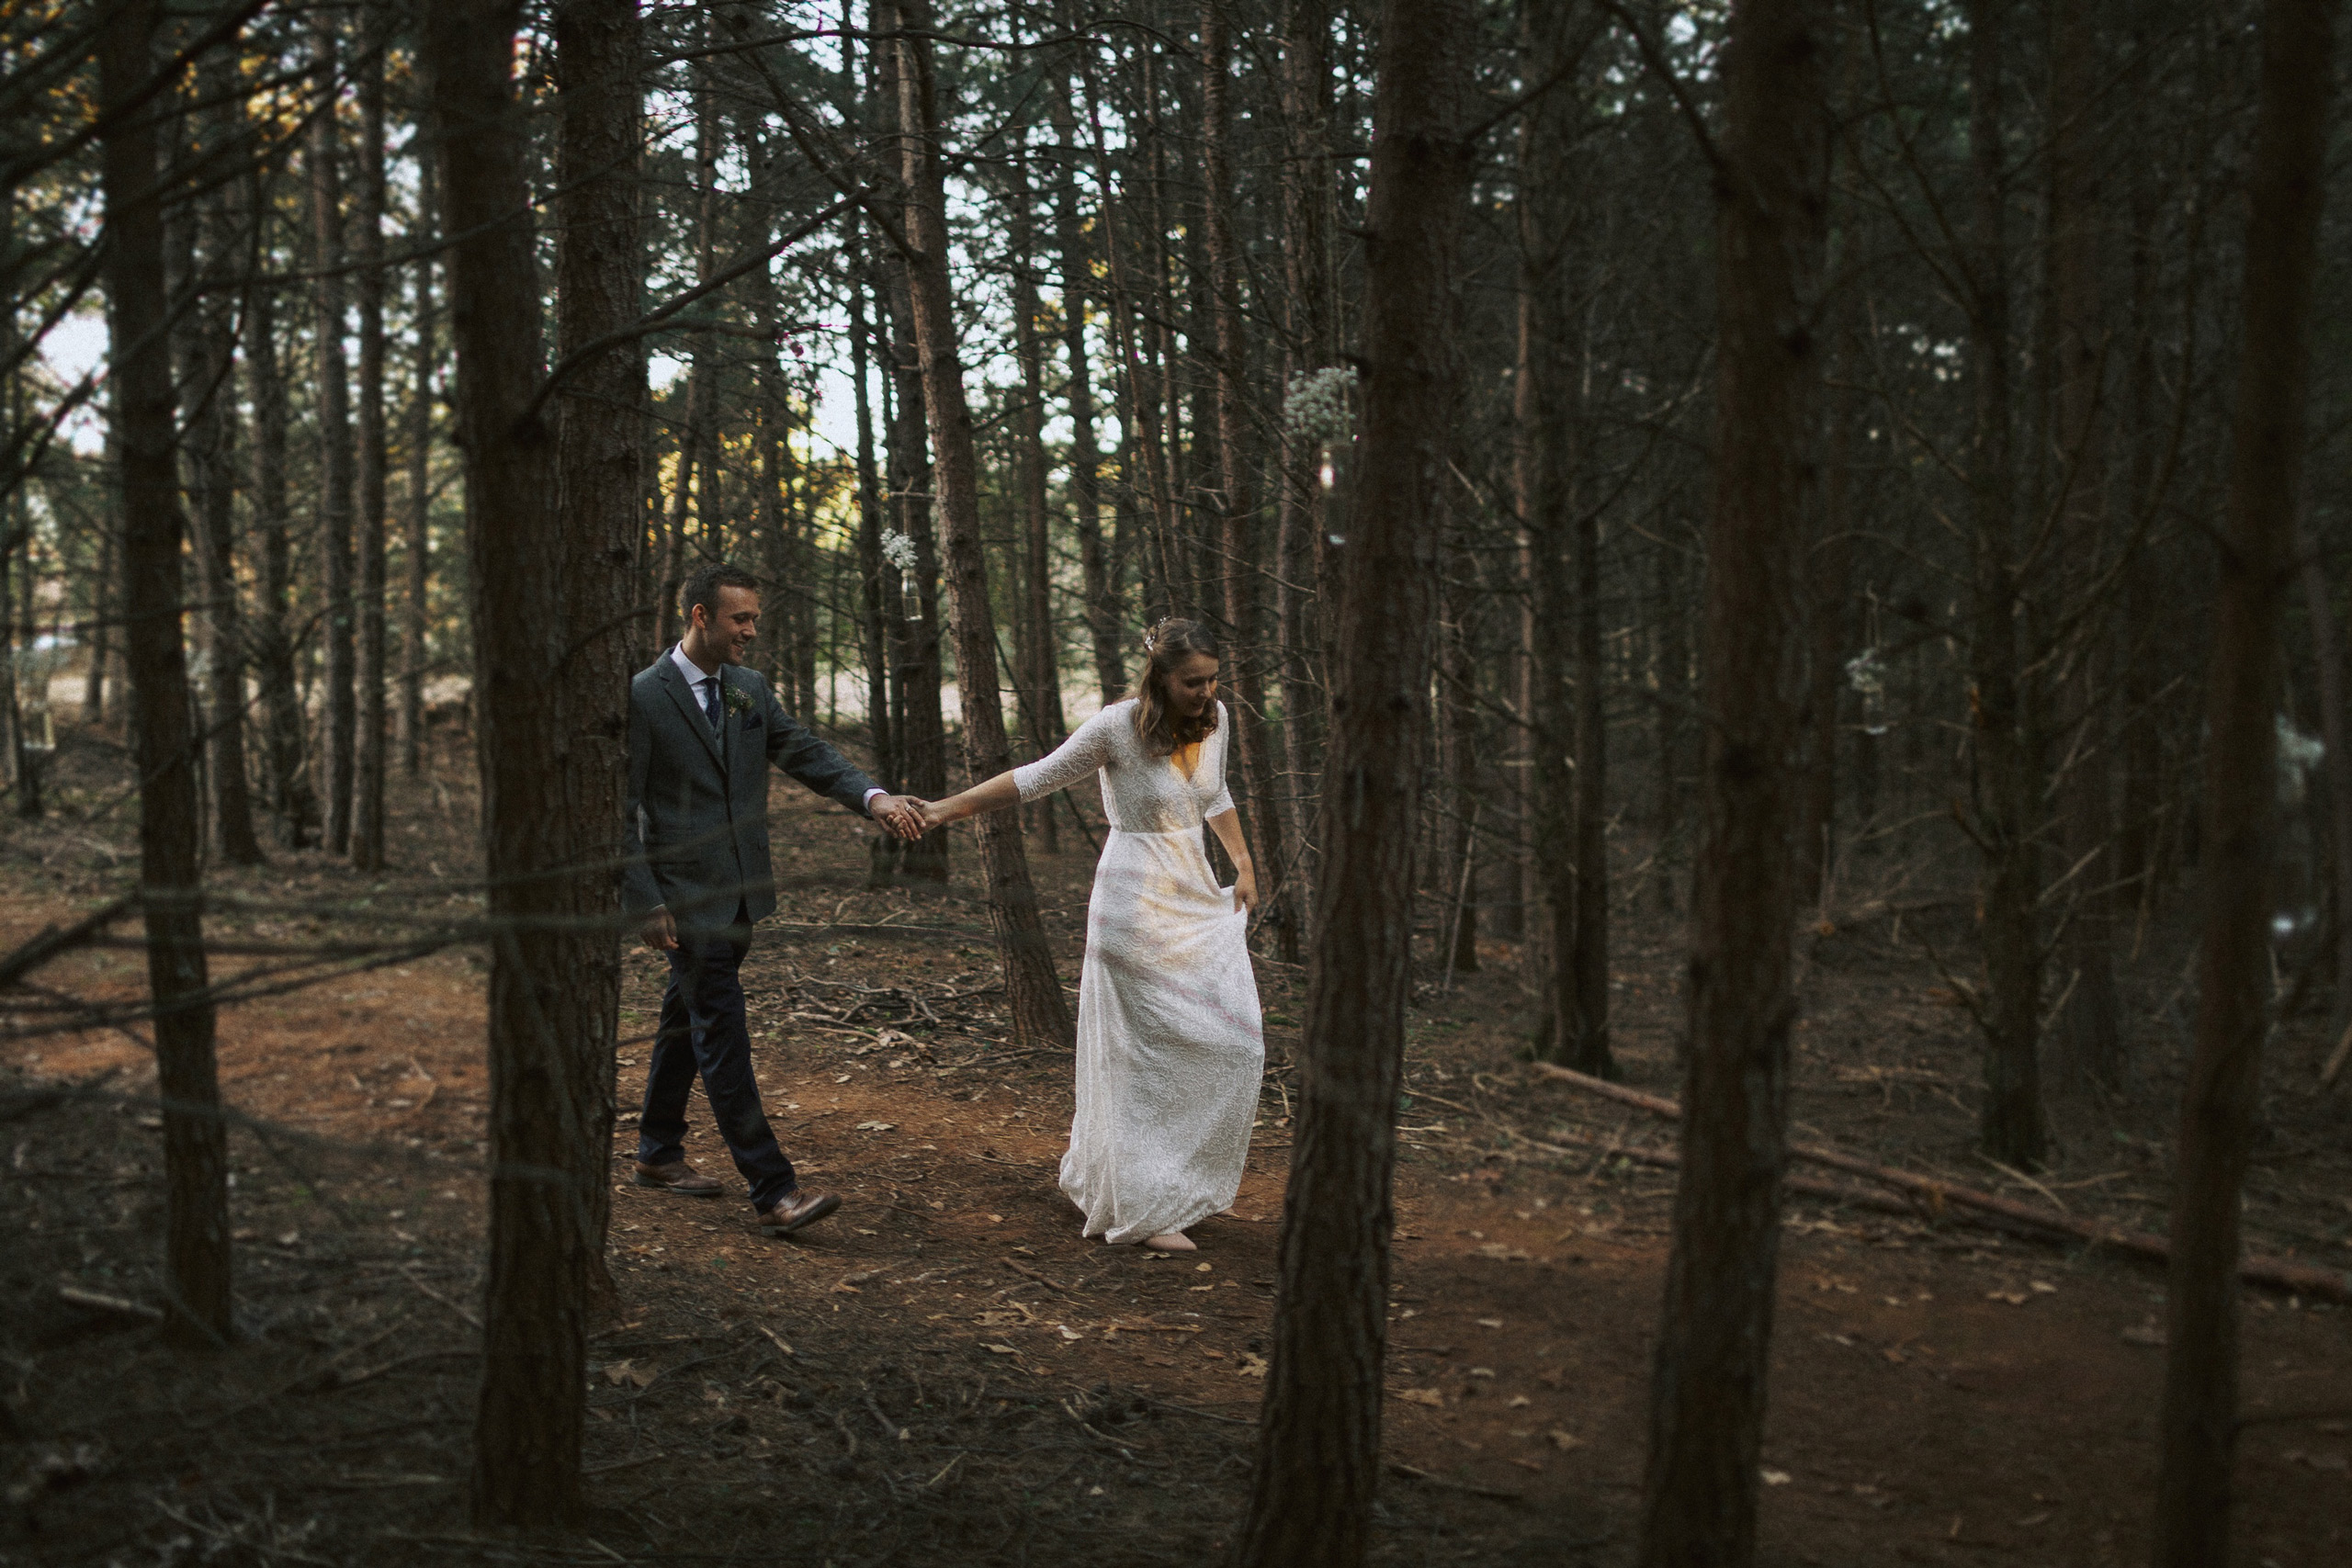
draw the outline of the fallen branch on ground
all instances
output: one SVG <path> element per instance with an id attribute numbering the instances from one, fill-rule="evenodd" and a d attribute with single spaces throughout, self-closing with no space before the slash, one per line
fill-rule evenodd
<path id="1" fill-rule="evenodd" d="M 2169 1242 L 2154 1235 L 2106 1226 L 1936 1179 L 1881 1166 L 1839 1152 L 1809 1145 L 1790 1145 L 1790 1158 L 1843 1171 L 1917 1196 L 1930 1215 L 1940 1215 L 1947 1207 L 1966 1209 L 2162 1262 L 2170 1259 Z M 2352 1303 L 2352 1276 L 2339 1270 L 2273 1257 L 2249 1256 L 2240 1259 L 2239 1277 L 2247 1281 L 2339 1303 Z M 1540 1061 L 1532 1065 L 1545 1076 L 1596 1095 L 1641 1109 L 1666 1120 L 1680 1120 L 1681 1111 L 1678 1102 Z"/>

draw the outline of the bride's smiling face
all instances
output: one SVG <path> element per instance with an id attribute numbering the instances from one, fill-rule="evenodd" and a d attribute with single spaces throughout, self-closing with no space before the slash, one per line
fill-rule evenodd
<path id="1" fill-rule="evenodd" d="M 1219 660 L 1212 655 L 1195 653 L 1189 656 L 1166 676 L 1164 683 L 1170 708 L 1188 718 L 1198 718 L 1216 698 Z"/>

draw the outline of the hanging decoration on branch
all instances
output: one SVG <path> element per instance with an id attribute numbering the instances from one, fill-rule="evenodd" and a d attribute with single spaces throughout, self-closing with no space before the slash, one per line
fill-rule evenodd
<path id="1" fill-rule="evenodd" d="M 1359 379 L 1354 368 L 1332 367 L 1294 375 L 1288 384 L 1283 409 L 1285 429 L 1317 445 L 1345 441 L 1353 429 L 1352 398 Z"/>
<path id="2" fill-rule="evenodd" d="M 912 537 L 896 530 L 885 529 L 880 547 L 886 558 L 899 570 L 901 576 L 902 616 L 909 621 L 920 621 L 924 618 L 917 567 L 917 550 Z"/>

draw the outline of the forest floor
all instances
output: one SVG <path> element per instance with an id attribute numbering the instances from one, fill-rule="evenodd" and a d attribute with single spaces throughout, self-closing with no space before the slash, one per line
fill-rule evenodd
<path id="1" fill-rule="evenodd" d="M 365 879 L 313 852 L 219 876 L 209 928 L 244 998 L 220 1016 L 221 1079 L 232 1107 L 241 1342 L 195 1359 L 166 1353 L 138 1307 L 159 1300 L 161 1136 L 142 1024 L 33 1033 L 62 997 L 134 1006 L 144 987 L 135 925 L 51 962 L 12 1002 L 0 1063 L 0 1168 L 10 1213 L 0 1416 L 0 1564 L 785 1562 L 804 1564 L 1148 1564 L 1211 1561 L 1244 1505 L 1264 1361 L 1303 973 L 1261 962 L 1270 1065 L 1248 1174 L 1232 1214 L 1200 1226 L 1195 1258 L 1089 1244 L 1054 1181 L 1071 1105 L 1068 1059 L 1004 1046 L 992 951 L 965 857 L 947 889 L 865 891 L 865 826 L 777 781 L 775 828 L 786 905 L 745 967 L 765 1103 L 809 1182 L 844 1194 L 841 1213 L 788 1243 L 763 1239 L 698 1102 L 689 1155 L 730 1192 L 696 1202 L 626 1185 L 635 1104 L 663 965 L 641 948 L 627 958 L 611 1255 L 623 1312 L 593 1343 L 587 1526 L 563 1540 L 475 1538 L 463 1518 L 482 1238 L 482 957 L 430 933 L 474 909 L 471 763 L 454 747 L 394 801 L 394 872 Z M 1667 1252 L 1672 1174 L 1602 1151 L 1671 1146 L 1651 1118 L 1542 1077 L 1521 1058 L 1522 1003 L 1512 947 L 1487 943 L 1477 972 L 1424 991 L 1410 1015 L 1378 1562 L 1395 1563 L 1628 1562 L 1635 1537 L 1651 1348 Z M 1762 1560 L 1772 1564 L 2134 1563 L 2144 1561 L 2163 1353 L 2161 1273 L 2129 1258 L 1799 1199 L 1788 1212 L 1764 1458 Z M 2062 1104 L 2057 1161 L 2029 1182 L 1974 1156 L 1973 1027 L 1922 944 L 1965 966 L 1968 905 L 1926 866 L 1864 863 L 1804 942 L 1793 1120 L 1807 1141 L 2136 1229 L 2164 1229 L 2185 1024 L 2186 931 L 2152 931 L 2122 977 L 2140 1083 L 2122 1100 Z M 2352 1560 L 2352 1313 L 2257 1290 L 2247 1292 L 2239 1531 L 2250 1566 L 2330 1568 Z M 2352 1117 L 2314 1087 L 2322 1023 L 2306 1018 L 2280 1032 L 2245 1216 L 2253 1249 L 2352 1267 Z M 121 749 L 78 730 L 60 758 L 52 816 L 0 829 L 0 950 L 123 892 L 136 863 Z M 1614 943 L 1616 1051 L 1629 1083 L 1674 1094 L 1680 922 L 1631 875 Z M 1032 857 L 1065 976 L 1075 979 L 1091 856 L 1065 821 L 1063 852 Z"/>

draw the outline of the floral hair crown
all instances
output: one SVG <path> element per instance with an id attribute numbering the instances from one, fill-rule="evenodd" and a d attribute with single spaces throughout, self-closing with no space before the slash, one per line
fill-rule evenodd
<path id="1" fill-rule="evenodd" d="M 1164 617 L 1146 629 L 1143 637 L 1143 649 L 1148 660 L 1155 656 L 1159 642 L 1170 618 Z"/>

